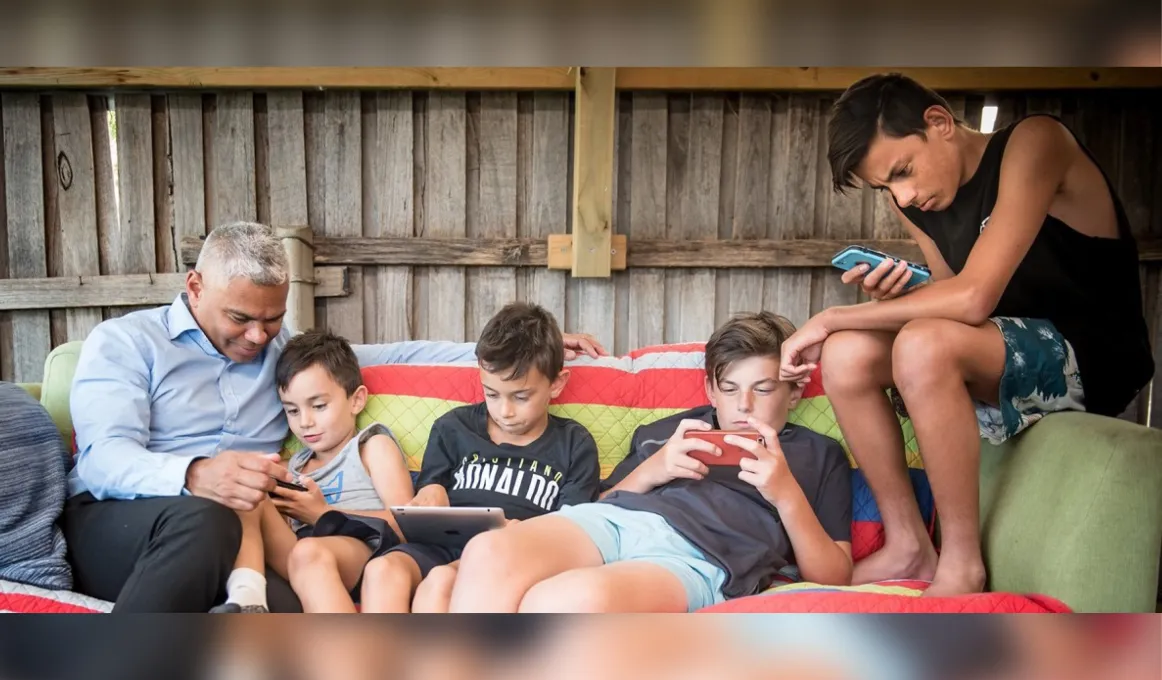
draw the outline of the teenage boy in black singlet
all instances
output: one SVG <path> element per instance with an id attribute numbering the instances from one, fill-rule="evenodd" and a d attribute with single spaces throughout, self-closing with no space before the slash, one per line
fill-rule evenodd
<path id="1" fill-rule="evenodd" d="M 956 118 L 944 98 L 905 76 L 894 74 L 871 76 L 851 86 L 835 104 L 829 126 L 829 158 L 837 190 L 864 184 L 890 192 L 898 218 L 917 242 L 933 275 L 931 282 L 902 292 L 910 275 L 903 264 L 887 262 L 872 271 L 854 269 L 843 280 L 861 285 L 874 302 L 828 309 L 808 321 L 783 345 L 782 379 L 803 381 L 821 360 L 825 387 L 841 429 L 875 496 L 887 531 L 884 548 L 854 566 L 855 584 L 894 578 L 933 580 L 927 594 L 945 596 L 982 591 L 986 580 L 979 534 L 979 436 L 996 443 L 1013 436 L 1048 413 L 1072 409 L 1116 417 L 1155 373 L 1140 294 L 1138 252 L 1123 208 L 1104 172 L 1066 126 L 1050 115 L 1028 116 L 990 135 L 975 131 Z M 939 559 L 926 533 L 905 468 L 902 436 L 894 408 L 911 417 L 941 520 L 942 547 Z"/>

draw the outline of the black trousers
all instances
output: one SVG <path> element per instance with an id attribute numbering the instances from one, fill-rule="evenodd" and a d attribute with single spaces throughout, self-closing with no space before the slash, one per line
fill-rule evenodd
<path id="1" fill-rule="evenodd" d="M 241 523 L 233 510 L 207 499 L 187 496 L 98 501 L 85 492 L 68 500 L 61 518 L 77 592 L 115 603 L 113 612 L 206 612 L 225 599 L 225 586 L 236 559 L 241 539 Z M 302 611 L 301 604 L 286 580 L 267 570 L 268 604 L 272 612 L 289 613 Z"/>

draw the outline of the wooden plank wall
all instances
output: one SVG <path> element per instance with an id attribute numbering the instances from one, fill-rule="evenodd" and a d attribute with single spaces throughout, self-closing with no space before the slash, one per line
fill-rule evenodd
<path id="1" fill-rule="evenodd" d="M 3 139 L 0 173 L 0 276 L 29 277 L 180 272 L 177 243 L 229 220 L 252 219 L 279 224 L 308 223 L 325 236 L 543 237 L 572 229 L 573 95 L 561 92 L 353 91 L 182 93 L 0 93 Z M 613 231 L 633 239 L 894 238 L 904 236 L 881 195 L 866 191 L 843 197 L 832 192 L 826 156 L 826 117 L 835 93 L 621 92 L 616 103 Z M 702 340 L 732 312 L 761 308 L 778 311 L 798 324 L 825 307 L 861 299 L 829 269 L 630 269 L 606 279 L 573 279 L 566 272 L 529 268 L 351 266 L 351 296 L 317 301 L 317 322 L 357 342 L 383 342 L 413 338 L 471 340 L 499 307 L 512 298 L 534 300 L 551 310 L 565 329 L 591 332 L 615 353 L 653 343 Z M 956 112 L 978 125 L 985 103 L 999 106 L 998 127 L 1030 111 L 1058 113 L 1092 149 L 1122 194 L 1135 234 L 1162 240 L 1162 122 L 1157 115 L 1162 92 L 1112 91 L 987 95 L 947 93 Z M 99 321 L 130 309 L 0 312 L 0 379 L 38 380 L 45 354 L 56 344 L 83 337 Z M 1143 268 L 1144 298 L 1162 365 L 1162 277 L 1156 264 Z M 1162 424 L 1162 398 L 1148 415 L 1139 403 L 1126 416 Z"/>

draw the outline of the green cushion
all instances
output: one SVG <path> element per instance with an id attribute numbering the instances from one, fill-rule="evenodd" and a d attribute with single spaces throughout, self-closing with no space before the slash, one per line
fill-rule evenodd
<path id="1" fill-rule="evenodd" d="M 981 445 L 981 511 L 983 547 L 992 590 L 1052 594 L 1079 612 L 1153 612 L 1156 606 L 1160 548 L 1162 544 L 1162 431 L 1116 419 L 1076 412 L 1052 414 L 1002 446 Z"/>

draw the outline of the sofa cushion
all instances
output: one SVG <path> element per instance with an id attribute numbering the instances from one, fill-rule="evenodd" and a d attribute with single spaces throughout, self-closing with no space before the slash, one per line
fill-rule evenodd
<path id="1" fill-rule="evenodd" d="M 571 375 L 563 393 L 550 405 L 550 412 L 577 420 L 594 435 L 598 448 L 603 478 L 629 453 L 632 435 L 639 426 L 706 403 L 703 343 L 645 347 L 622 357 L 582 358 L 568 363 Z M 476 363 L 426 365 L 384 365 L 364 368 L 363 377 L 371 396 L 358 422 L 360 429 L 376 421 L 392 428 L 413 472 L 419 471 L 431 426 L 439 416 L 456 407 L 484 399 Z M 882 521 L 868 485 L 848 452 L 853 471 L 853 556 L 857 561 L 883 545 Z M 788 420 L 834 438 L 848 451 L 821 383 L 818 372 Z M 905 453 L 918 502 L 930 529 L 933 525 L 934 507 L 909 420 L 902 420 L 905 437 Z M 291 436 L 286 443 L 287 454 L 300 449 L 302 445 Z"/>

